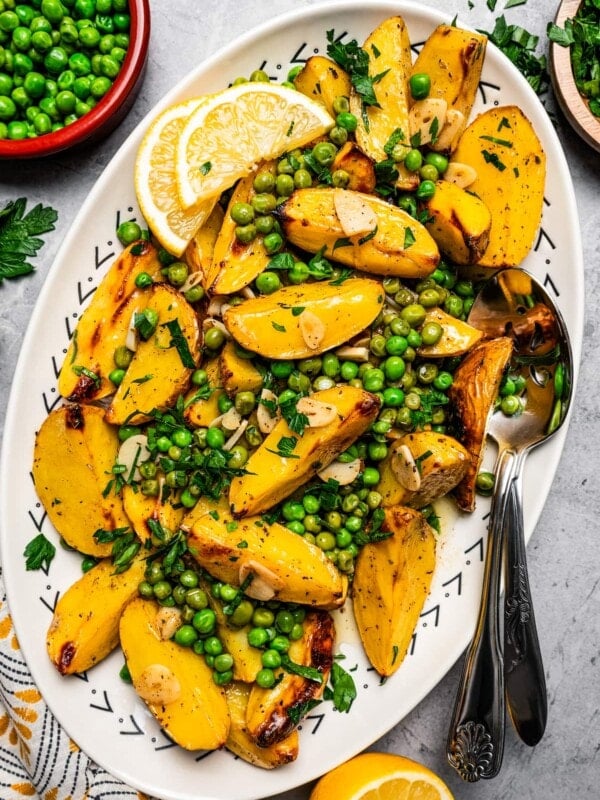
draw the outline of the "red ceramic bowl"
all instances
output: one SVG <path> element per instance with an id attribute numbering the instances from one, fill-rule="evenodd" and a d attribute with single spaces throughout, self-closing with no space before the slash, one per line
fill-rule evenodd
<path id="1" fill-rule="evenodd" d="M 149 0 L 129 0 L 129 11 L 131 19 L 129 47 L 120 71 L 111 88 L 93 109 L 75 122 L 58 131 L 38 136 L 34 139 L 12 140 L 0 139 L 0 159 L 28 159 L 48 156 L 62 151 L 98 141 L 108 135 L 123 119 L 131 107 L 141 83 L 145 68 L 150 35 L 150 15 Z"/>

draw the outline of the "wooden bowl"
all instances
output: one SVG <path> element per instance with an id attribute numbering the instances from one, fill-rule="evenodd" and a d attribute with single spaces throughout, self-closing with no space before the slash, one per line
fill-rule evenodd
<path id="1" fill-rule="evenodd" d="M 109 134 L 122 120 L 131 107 L 141 83 L 145 69 L 150 35 L 150 13 L 149 0 L 129 0 L 129 12 L 131 17 L 130 36 L 130 43 L 120 71 L 111 88 L 94 108 L 76 121 L 60 130 L 29 139 L 17 140 L 0 139 L 0 159 L 9 160 L 38 158 L 81 147 L 100 140 Z"/>
<path id="2" fill-rule="evenodd" d="M 589 109 L 586 99 L 579 93 L 574 80 L 571 62 L 570 48 L 551 42 L 550 51 L 550 73 L 555 94 L 562 110 L 571 125 L 578 135 L 591 147 L 600 152 L 600 118 L 595 116 Z M 558 10 L 555 20 L 556 25 L 563 27 L 566 19 L 575 17 L 582 0 L 563 0 Z"/>

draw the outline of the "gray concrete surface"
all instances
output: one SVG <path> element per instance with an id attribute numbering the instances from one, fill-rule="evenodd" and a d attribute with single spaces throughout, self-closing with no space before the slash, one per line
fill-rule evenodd
<path id="1" fill-rule="evenodd" d="M 600 333 L 596 304 L 600 296 L 600 202 L 600 155 L 581 143 L 558 112 L 556 122 L 574 180 L 582 227 L 586 282 L 585 335 L 578 393 L 566 446 L 547 504 L 529 546 L 530 571 L 549 694 L 549 721 L 546 736 L 534 750 L 526 747 L 508 730 L 503 770 L 493 781 L 465 786 L 445 763 L 445 738 L 458 678 L 458 666 L 454 667 L 424 701 L 374 747 L 420 759 L 440 774 L 462 800 L 562 800 L 567 796 L 583 800 L 600 796 L 600 613 L 599 498 L 596 480 L 599 473 L 600 409 L 599 401 Z M 42 162 L 0 163 L 0 201 L 26 195 L 30 201 L 51 204 L 60 211 L 57 229 L 48 238 L 34 276 L 0 286 L 0 421 L 4 414 L 21 340 L 37 295 L 55 253 L 81 203 L 121 142 L 158 99 L 205 57 L 251 27 L 271 17 L 297 7 L 315 5 L 309 0 L 272 0 L 268 5 L 242 0 L 200 3 L 195 0 L 151 0 L 153 29 L 148 68 L 144 84 L 129 118 L 106 141 L 82 155 L 64 155 Z M 495 17 L 504 12 L 506 19 L 542 36 L 556 11 L 556 0 L 532 0 L 506 11 L 502 0 L 492 13 L 484 0 L 462 0 L 452 8 L 468 24 L 491 31 Z M 308 797 L 307 787 L 281 796 L 277 800 L 302 800 Z M 427 5 L 448 11 L 448 2 L 432 0 Z M 547 99 L 548 109 L 555 110 L 551 94 Z"/>

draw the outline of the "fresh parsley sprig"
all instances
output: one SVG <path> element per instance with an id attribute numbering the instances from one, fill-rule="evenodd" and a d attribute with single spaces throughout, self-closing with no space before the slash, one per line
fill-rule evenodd
<path id="1" fill-rule="evenodd" d="M 59 214 L 52 208 L 37 204 L 26 214 L 27 198 L 20 198 L 14 201 L 9 201 L 0 212 L 0 283 L 5 279 L 13 279 L 34 272 L 34 267 L 29 259 L 35 257 L 44 243 L 40 236 L 53 230 Z"/>
<path id="2" fill-rule="evenodd" d="M 361 100 L 362 111 L 361 116 L 365 129 L 369 131 L 369 120 L 366 111 L 369 106 L 380 107 L 375 91 L 375 86 L 387 73 L 389 69 L 375 75 L 369 75 L 370 55 L 366 50 L 360 47 L 355 39 L 345 43 L 335 39 L 334 30 L 329 30 L 326 34 L 328 43 L 327 48 L 327 54 L 341 67 L 349 74 L 352 86 Z"/>

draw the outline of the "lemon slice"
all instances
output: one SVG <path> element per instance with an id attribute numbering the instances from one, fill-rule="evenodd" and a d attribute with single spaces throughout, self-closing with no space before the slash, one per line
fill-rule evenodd
<path id="1" fill-rule="evenodd" d="M 453 796 L 444 782 L 434 773 L 423 765 L 403 756 L 387 753 L 368 752 L 355 757 L 335 768 L 320 779 L 315 786 L 310 796 L 310 800 L 387 800 L 399 799 L 408 800 L 453 800 Z"/>
<path id="2" fill-rule="evenodd" d="M 180 134 L 177 151 L 177 180 L 180 204 L 186 209 L 221 193 L 250 172 L 262 160 L 276 158 L 285 152 L 304 145 L 321 135 L 334 125 L 334 121 L 323 106 L 295 90 L 272 84 L 256 82 L 247 82 L 226 89 L 216 94 L 192 113 Z"/>
<path id="3" fill-rule="evenodd" d="M 215 204 L 215 200 L 202 201 L 185 209 L 180 206 L 176 185 L 176 151 L 180 134 L 191 114 L 209 99 L 204 97 L 171 106 L 157 116 L 148 129 L 137 152 L 134 173 L 135 190 L 139 206 L 148 225 L 161 245 L 176 256 L 181 255 L 196 232 L 209 216 Z"/>

